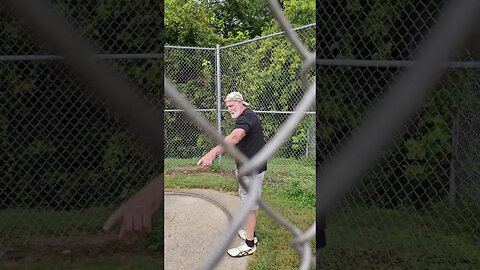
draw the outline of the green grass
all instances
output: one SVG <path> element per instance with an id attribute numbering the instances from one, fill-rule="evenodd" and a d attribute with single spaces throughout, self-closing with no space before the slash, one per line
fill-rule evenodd
<path id="1" fill-rule="evenodd" d="M 196 166 L 196 164 L 200 158 L 199 156 L 198 158 L 182 159 L 176 159 L 172 158 L 166 159 L 164 161 L 165 171 L 172 170 L 170 169 L 181 167 L 187 167 Z M 222 156 L 222 164 L 220 167 L 217 162 L 219 160 L 217 159 L 214 160 L 215 166 L 214 164 L 213 168 L 218 168 L 225 171 L 234 169 L 235 165 L 234 161 L 230 158 L 226 156 Z"/>
<path id="2" fill-rule="evenodd" d="M 439 204 L 423 215 L 413 210 L 403 209 L 376 209 L 354 205 L 345 205 L 327 218 L 327 247 L 321 251 L 323 269 L 480 269 L 480 225 L 478 221 L 480 211 L 472 212 L 463 210 L 479 208 L 464 206 L 452 210 Z M 270 205 L 304 231 L 315 221 L 315 170 L 311 161 L 274 158 L 270 161 L 262 197 Z M 112 209 L 102 208 L 92 208 L 78 211 L 45 211 L 16 209 L 0 210 L 0 235 L 14 242 L 20 239 L 27 239 L 41 231 L 50 235 L 86 235 L 99 232 L 103 223 Z M 260 270 L 275 269 L 298 269 L 301 257 L 288 244 L 291 234 L 261 211 L 257 228 L 261 244 L 252 259 L 248 269 Z M 74 259 L 55 256 L 43 258 L 39 261 L 17 263 L 16 268 L 5 268 L 13 265 L 0 263 L 0 269 L 162 269 L 161 260 L 146 256 L 132 255 L 122 257 L 78 257 Z M 178 173 L 167 176 L 165 182 L 166 188 L 199 188 L 212 189 L 237 194 L 237 184 L 233 177 L 228 175 L 234 166 L 230 159 L 224 158 L 222 165 L 215 164 L 211 173 L 186 174 Z M 155 234 L 145 237 L 145 244 L 148 250 L 163 254 L 163 223 L 159 222 Z M 194 166 L 198 159 L 189 160 L 165 160 L 166 171 L 183 166 L 190 167 Z"/>
<path id="3" fill-rule="evenodd" d="M 274 159 L 268 166 L 262 197 L 266 202 L 285 217 L 290 220 L 302 230 L 307 230 L 315 221 L 315 203 L 314 180 L 315 172 L 312 161 L 310 168 L 304 161 L 294 162 L 290 159 Z M 288 246 L 288 242 L 292 239 L 292 234 L 267 216 L 264 211 L 260 211 L 257 229 L 260 245 L 249 265 L 249 269 L 259 270 L 276 269 L 298 269 L 301 257 L 293 249 Z M 223 174 L 212 174 L 181 174 L 167 175 L 165 179 L 165 187 L 174 189 L 181 188 L 201 188 L 212 189 L 227 192 L 237 192 L 237 185 L 234 177 Z M 225 164 L 215 167 L 214 171 L 228 171 L 231 163 L 224 159 Z M 165 161 L 166 169 L 179 167 L 180 162 L 176 161 Z M 181 163 L 191 167 L 192 161 Z"/>
<path id="4" fill-rule="evenodd" d="M 273 157 L 268 163 L 267 181 L 270 186 L 283 186 L 294 180 L 300 181 L 303 188 L 315 188 L 315 181 L 313 181 L 315 174 L 315 160 L 311 158 L 294 159 Z M 192 158 L 190 159 L 166 159 L 164 162 L 166 171 L 172 170 L 176 168 L 189 167 L 194 167 L 200 158 Z M 235 163 L 229 156 L 222 156 L 222 164 L 219 164 L 217 159 L 215 159 L 210 171 L 217 171 L 232 172 L 235 168 Z"/>
<path id="5" fill-rule="evenodd" d="M 235 179 L 231 178 L 227 178 L 223 176 L 219 175 L 198 175 L 193 174 L 189 175 L 183 175 L 165 176 L 165 188 L 174 188 L 178 189 L 183 188 L 196 188 L 213 189 L 221 191 L 231 192 L 235 192 L 236 188 Z"/>
<path id="6" fill-rule="evenodd" d="M 378 209 L 353 205 L 345 205 L 327 218 L 327 247 L 321 251 L 321 269 L 460 269 L 480 269 L 480 225 L 478 221 L 479 212 L 463 211 L 467 209 L 479 209 L 474 207 L 460 207 L 456 209 L 449 209 L 443 206 L 435 206 L 424 215 L 412 209 Z M 308 166 L 306 162 L 287 159 L 273 159 L 269 165 L 262 197 L 275 209 L 303 230 L 307 229 L 315 220 L 315 168 Z M 291 238 L 291 234 L 261 211 L 258 223 L 258 232 L 261 245 L 251 261 L 249 269 L 261 270 L 272 269 L 298 269 L 300 258 L 292 248 L 288 247 L 287 243 Z M 166 179 L 166 188 L 207 188 L 236 193 L 236 186 L 233 177 L 211 174 L 170 175 Z M 214 170 L 225 170 L 221 165 Z M 191 163 L 186 162 L 190 167 Z"/>
<path id="7" fill-rule="evenodd" d="M 163 211 L 158 211 L 154 216 L 152 233 L 140 239 L 139 248 L 144 249 L 141 256 L 137 254 L 131 254 L 129 250 L 121 251 L 124 242 L 118 241 L 107 246 L 95 244 L 97 240 L 102 240 L 102 226 L 111 213 L 113 209 L 100 207 L 93 207 L 88 209 L 64 211 L 25 209 L 8 209 L 0 211 L 0 233 L 2 240 L 9 250 L 20 250 L 21 259 L 16 259 L 9 256 L 0 257 L 0 269 L 17 269 L 21 270 L 34 269 L 91 269 L 95 270 L 118 269 L 163 269 L 163 261 L 159 258 L 163 253 Z M 60 242 L 62 249 L 69 250 L 76 256 L 65 256 L 57 251 Z M 102 257 L 87 250 L 91 247 L 101 253 L 112 254 L 107 257 Z M 32 243 L 36 238 L 34 250 L 41 250 L 43 254 L 32 253 L 28 247 Z M 49 248 L 53 239 L 56 244 L 53 248 Z M 78 242 L 82 243 L 82 247 L 77 246 Z M 116 250 L 124 255 L 119 255 Z M 152 256 L 143 253 L 148 253 Z"/>
<path id="8" fill-rule="evenodd" d="M 477 241 L 472 238 L 472 233 L 465 231 L 465 233 L 453 232 L 448 225 L 443 223 L 444 219 L 430 215 L 419 215 L 412 211 L 364 208 L 360 207 L 346 207 L 338 211 L 327 220 L 327 248 L 322 253 L 322 268 L 327 269 L 480 269 L 480 249 Z"/>
<path id="9" fill-rule="evenodd" d="M 103 225 L 112 209 L 97 207 L 81 210 L 61 211 L 47 210 L 25 209 L 10 209 L 0 210 L 0 234 L 6 241 L 17 241 L 22 242 L 27 240 L 33 235 L 38 235 L 38 234 L 55 236 L 66 235 L 74 235 L 82 233 L 100 232 Z"/>
<path id="10" fill-rule="evenodd" d="M 116 257 L 100 258 L 85 258 L 70 260 L 59 258 L 51 258 L 37 262 L 30 262 L 18 264 L 12 264 L 4 265 L 1 269 L 10 270 L 8 269 L 15 270 L 67 270 L 88 270 L 92 269 L 99 270 L 133 270 L 131 269 L 140 270 L 156 270 L 163 269 L 163 259 L 155 259 L 145 256 L 114 256 Z"/>

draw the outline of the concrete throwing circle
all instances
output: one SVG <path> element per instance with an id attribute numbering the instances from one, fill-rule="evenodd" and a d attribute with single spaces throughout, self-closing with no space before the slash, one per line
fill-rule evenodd
<path id="1" fill-rule="evenodd" d="M 231 215 L 227 209 L 218 202 L 212 199 L 204 192 L 202 195 L 189 192 L 165 192 L 164 214 L 165 234 L 165 255 L 164 262 L 165 270 L 176 269 L 186 269 L 190 270 L 199 269 L 206 260 L 207 256 L 212 252 L 222 238 L 225 231 L 229 225 L 231 220 Z M 225 251 L 225 256 L 219 263 L 215 269 L 245 269 L 246 263 L 239 263 L 239 258 L 230 258 Z M 215 191 L 215 196 L 210 196 L 218 198 L 219 194 Z M 232 196 L 225 193 L 224 196 Z"/>

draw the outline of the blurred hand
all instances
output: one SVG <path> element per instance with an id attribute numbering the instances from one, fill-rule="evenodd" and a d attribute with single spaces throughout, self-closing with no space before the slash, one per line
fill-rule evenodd
<path id="1" fill-rule="evenodd" d="M 215 157 L 215 155 L 207 154 L 206 153 L 197 163 L 197 165 L 201 165 L 203 167 L 210 167 L 212 164 Z"/>
<path id="2" fill-rule="evenodd" d="M 121 226 L 119 234 L 120 238 L 126 238 L 133 235 L 143 235 L 151 232 L 152 226 L 151 217 L 158 209 L 163 202 L 164 190 L 164 180 L 163 174 L 154 179 L 138 192 L 111 215 L 103 226 L 103 230 L 106 232 L 111 232 L 113 228 L 117 225 Z"/>

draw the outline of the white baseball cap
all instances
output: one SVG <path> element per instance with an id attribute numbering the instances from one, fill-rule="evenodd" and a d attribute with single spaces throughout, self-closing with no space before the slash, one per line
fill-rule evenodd
<path id="1" fill-rule="evenodd" d="M 245 106 L 249 106 L 250 104 L 245 101 L 242 94 L 238 92 L 232 92 L 228 94 L 225 99 L 226 102 L 231 101 L 238 101 L 242 102 Z"/>

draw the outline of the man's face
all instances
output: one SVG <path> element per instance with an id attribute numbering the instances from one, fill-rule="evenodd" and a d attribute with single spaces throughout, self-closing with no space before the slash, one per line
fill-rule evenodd
<path id="1" fill-rule="evenodd" d="M 242 112 L 243 112 L 244 106 L 242 103 L 243 102 L 235 101 L 228 101 L 227 100 L 226 105 L 228 112 L 231 116 L 231 117 L 235 119 L 239 117 Z"/>

